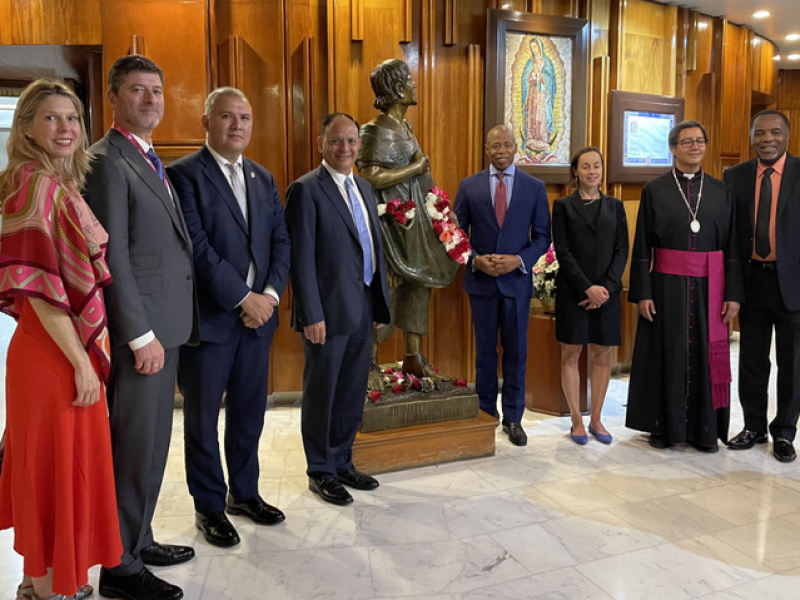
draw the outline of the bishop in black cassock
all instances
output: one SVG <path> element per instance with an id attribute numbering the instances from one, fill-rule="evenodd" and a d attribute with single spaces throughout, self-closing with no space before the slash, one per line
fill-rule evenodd
<path id="1" fill-rule="evenodd" d="M 676 168 L 648 183 L 642 191 L 631 261 L 629 301 L 638 304 L 640 314 L 634 350 L 629 389 L 626 425 L 630 428 L 651 433 L 650 444 L 658 448 L 687 442 L 704 451 L 717 451 L 717 439 L 726 440 L 728 435 L 730 380 L 730 366 L 726 324 L 734 318 L 745 295 L 736 240 L 735 205 L 731 190 L 722 182 L 703 172 L 699 165 L 705 153 L 706 130 L 697 122 L 683 122 L 670 133 L 670 148 L 676 159 Z"/>

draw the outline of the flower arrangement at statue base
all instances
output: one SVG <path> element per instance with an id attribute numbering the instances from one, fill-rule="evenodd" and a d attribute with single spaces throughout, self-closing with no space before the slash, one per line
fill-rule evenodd
<path id="1" fill-rule="evenodd" d="M 450 381 L 436 382 L 430 377 L 418 377 L 402 372 L 402 361 L 388 364 L 380 365 L 381 377 L 384 388 L 383 392 L 375 390 L 369 391 L 369 398 L 374 404 L 385 395 L 400 395 L 410 392 L 417 392 L 425 394 L 451 387 L 467 387 L 467 382 L 461 378 Z"/>
<path id="2" fill-rule="evenodd" d="M 546 313 L 555 313 L 555 281 L 559 266 L 552 244 L 547 251 L 538 259 L 533 268 L 533 275 L 534 297 L 540 301 Z"/>

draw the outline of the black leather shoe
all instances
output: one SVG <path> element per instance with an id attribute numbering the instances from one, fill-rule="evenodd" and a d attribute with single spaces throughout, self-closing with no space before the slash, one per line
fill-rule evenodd
<path id="1" fill-rule="evenodd" d="M 327 502 L 338 505 L 346 505 L 353 502 L 353 498 L 337 479 L 331 478 L 320 479 L 309 477 L 309 489 L 314 493 L 319 495 L 321 499 Z"/>
<path id="2" fill-rule="evenodd" d="M 101 568 L 99 583 L 99 593 L 103 596 L 109 598 L 120 598 L 126 600 L 180 600 L 184 595 L 182 589 L 159 578 L 144 567 L 139 573 L 129 576 L 116 576 Z"/>
<path id="3" fill-rule="evenodd" d="M 663 435 L 651 433 L 648 439 L 649 446 L 659 449 L 665 449 L 670 447 L 671 443 L 667 441 Z"/>
<path id="4" fill-rule="evenodd" d="M 751 449 L 756 443 L 760 444 L 767 443 L 768 437 L 766 433 L 759 433 L 745 429 L 728 441 L 728 447 L 733 450 L 738 450 Z"/>
<path id="5" fill-rule="evenodd" d="M 687 440 L 687 443 L 696 449 L 701 452 L 708 453 L 715 453 L 719 451 L 719 447 L 717 444 L 710 446 L 702 445 L 692 440 Z"/>
<path id="6" fill-rule="evenodd" d="M 796 458 L 796 453 L 792 442 L 784 438 L 775 438 L 773 445 L 773 452 L 776 459 L 781 462 L 793 462 Z"/>
<path id="7" fill-rule="evenodd" d="M 227 517 L 224 512 L 205 513 L 195 512 L 195 524 L 209 544 L 220 547 L 231 547 L 240 543 L 240 538 L 236 530 Z"/>
<path id="8" fill-rule="evenodd" d="M 152 566 L 172 566 L 186 562 L 194 558 L 195 554 L 194 549 L 188 546 L 183 546 L 155 543 L 150 546 L 141 550 L 140 556 L 145 565 Z"/>
<path id="9" fill-rule="evenodd" d="M 358 471 L 354 468 L 338 475 L 339 482 L 355 489 L 369 491 L 379 487 L 379 482 L 374 478 Z"/>
<path id="10" fill-rule="evenodd" d="M 258 495 L 247 501 L 238 503 L 229 495 L 227 499 L 227 505 L 226 509 L 229 514 L 245 516 L 249 518 L 257 524 L 266 525 L 272 525 L 285 521 L 285 514 L 277 508 L 268 504 Z"/>
<path id="11" fill-rule="evenodd" d="M 519 422 L 511 422 L 503 421 L 502 426 L 503 432 L 507 433 L 510 442 L 517 446 L 526 446 L 528 441 L 526 433 Z"/>

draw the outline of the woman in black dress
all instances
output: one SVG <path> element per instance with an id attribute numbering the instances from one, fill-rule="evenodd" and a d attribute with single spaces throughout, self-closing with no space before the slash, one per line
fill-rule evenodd
<path id="1" fill-rule="evenodd" d="M 590 147 L 578 151 L 570 163 L 577 188 L 573 194 L 555 201 L 552 216 L 552 235 L 559 269 L 556 281 L 556 336 L 561 345 L 561 367 L 562 387 L 570 409 L 572 422 L 571 439 L 579 444 L 586 444 L 588 439 L 579 406 L 579 360 L 583 345 L 588 344 L 592 367 L 591 376 L 591 416 L 588 431 L 600 442 L 611 443 L 612 437 L 601 422 L 601 412 L 610 377 L 611 347 L 621 344 L 621 306 L 620 302 L 621 280 L 628 256 L 629 242 L 626 215 L 622 201 L 602 193 L 600 189 L 604 174 L 604 159 L 596 148 Z"/>

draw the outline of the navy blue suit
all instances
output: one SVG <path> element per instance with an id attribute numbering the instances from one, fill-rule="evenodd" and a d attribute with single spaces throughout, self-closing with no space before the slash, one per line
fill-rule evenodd
<path id="1" fill-rule="evenodd" d="M 301 430 L 310 478 L 332 478 L 352 468 L 352 445 L 362 418 L 370 363 L 373 322 L 386 323 L 390 320 L 387 285 L 376 199 L 372 187 L 366 180 L 354 175 L 354 179 L 367 210 L 374 249 L 375 270 L 371 285 L 365 286 L 362 249 L 354 221 L 339 188 L 323 165 L 291 183 L 287 191 L 286 217 L 292 242 L 291 280 L 294 298 L 293 309 L 293 327 L 302 334 L 303 327 L 324 321 L 326 328 L 325 344 L 312 344 L 303 336 L 305 359 Z"/>
<path id="2" fill-rule="evenodd" d="M 200 318 L 200 346 L 181 348 L 178 381 L 185 400 L 185 448 L 187 480 L 197 511 L 204 513 L 224 511 L 226 488 L 220 457 L 217 432 L 220 403 L 226 391 L 225 449 L 230 493 L 236 503 L 246 501 L 258 495 L 258 444 L 262 432 L 268 391 L 269 348 L 278 322 L 277 308 L 267 323 L 254 330 L 247 328 L 241 320 L 239 305 L 251 290 L 246 281 L 251 261 L 255 266 L 254 293 L 261 293 L 268 284 L 281 296 L 286 287 L 291 250 L 282 207 L 274 179 L 269 171 L 245 158 L 243 164 L 248 214 L 246 219 L 221 168 L 207 148 L 198 151 L 173 163 L 167 170 L 178 193 L 189 233 L 192 239 Z"/>
<path id="3" fill-rule="evenodd" d="M 545 185 L 517 167 L 507 213 L 501 228 L 498 224 L 492 199 L 489 168 L 461 181 L 457 192 L 455 210 L 461 228 L 468 233 L 473 249 L 473 258 L 485 254 L 504 254 L 520 256 L 524 267 L 495 278 L 474 268 L 471 262 L 466 267 L 463 286 L 470 298 L 476 338 L 476 386 L 482 410 L 494 416 L 497 412 L 497 344 L 498 328 L 503 351 L 503 377 L 502 404 L 504 421 L 520 423 L 525 406 L 525 380 L 527 353 L 527 334 L 530 303 L 533 294 L 532 269 L 539 257 L 545 253 L 550 243 L 550 217 Z"/>

